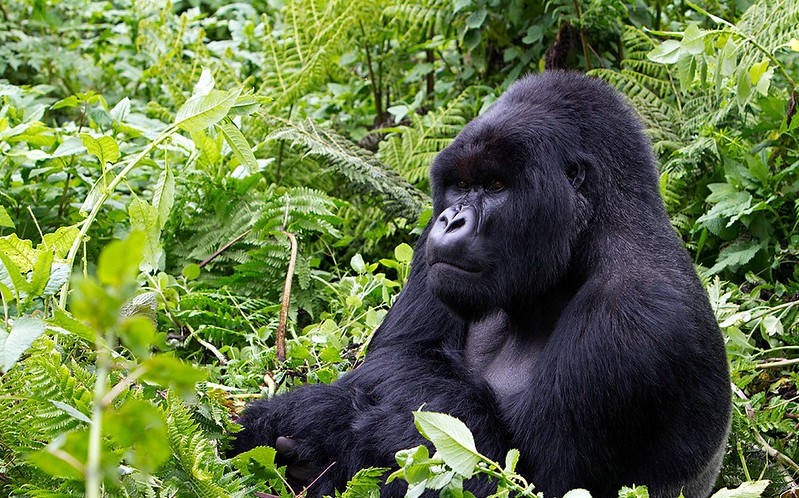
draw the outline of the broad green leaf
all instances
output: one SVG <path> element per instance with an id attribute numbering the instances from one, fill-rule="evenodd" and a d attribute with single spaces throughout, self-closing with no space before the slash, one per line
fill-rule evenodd
<path id="1" fill-rule="evenodd" d="M 751 80 L 752 84 L 757 85 L 758 82 L 768 69 L 770 61 L 766 57 L 762 61 L 751 66 L 748 72 Z"/>
<path id="2" fill-rule="evenodd" d="M 55 258 L 65 258 L 68 252 L 75 240 L 80 234 L 80 230 L 76 226 L 59 227 L 54 233 L 49 233 L 44 235 L 42 244 L 36 247 L 38 248 L 44 247 L 54 252 Z"/>
<path id="3" fill-rule="evenodd" d="M 410 245 L 403 243 L 395 247 L 394 253 L 396 261 L 404 263 L 411 263 L 413 256 L 413 250 Z"/>
<path id="4" fill-rule="evenodd" d="M 162 229 L 166 223 L 174 203 L 175 191 L 175 179 L 171 168 L 167 166 L 162 172 L 154 189 L 153 202 L 158 214 L 159 229 Z"/>
<path id="5" fill-rule="evenodd" d="M 79 481 L 83 481 L 86 458 L 88 451 L 88 430 L 73 431 L 67 434 L 62 434 L 53 439 L 44 449 L 28 454 L 27 460 L 46 473 L 55 477 Z"/>
<path id="6" fill-rule="evenodd" d="M 663 64 L 673 64 L 679 59 L 681 47 L 681 43 L 675 40 L 667 40 L 646 55 L 652 61 Z"/>
<path id="7" fill-rule="evenodd" d="M 700 29 L 695 25 L 691 24 L 685 29 L 682 41 L 680 45 L 688 53 L 692 55 L 697 55 L 704 52 L 705 46 L 704 40 L 707 32 Z"/>
<path id="8" fill-rule="evenodd" d="M 724 488 L 713 494 L 711 498 L 759 498 L 763 493 L 771 481 L 766 480 L 762 480 L 758 481 L 743 482 L 738 488 L 732 489 Z"/>
<path id="9" fill-rule="evenodd" d="M 516 466 L 520 457 L 520 451 L 514 448 L 508 451 L 506 455 L 505 463 L 505 467 L 504 469 L 506 473 L 511 473 L 515 472 Z"/>
<path id="10" fill-rule="evenodd" d="M 44 248 L 38 251 L 38 257 L 31 276 L 29 292 L 36 297 L 42 295 L 50 279 L 52 265 L 54 258 L 53 252 Z"/>
<path id="11" fill-rule="evenodd" d="M 146 472 L 154 472 L 164 463 L 171 453 L 170 446 L 163 443 L 169 439 L 164 413 L 151 404 L 142 400 L 133 399 L 128 401 L 118 410 L 109 410 L 105 412 L 103 418 L 104 432 L 109 435 L 118 445 L 125 450 L 124 457 L 125 461 L 131 465 Z"/>
<path id="12" fill-rule="evenodd" d="M 4 207 L 0 205 L 0 227 L 6 227 L 15 228 L 15 225 Z"/>
<path id="13" fill-rule="evenodd" d="M 182 270 L 181 274 L 188 280 L 193 280 L 199 277 L 201 270 L 200 265 L 193 263 L 188 265 Z"/>
<path id="14" fill-rule="evenodd" d="M 64 263 L 54 262 L 51 268 L 48 282 L 41 294 L 43 296 L 53 296 L 57 294 L 61 288 L 69 279 L 71 268 L 70 266 Z"/>
<path id="15" fill-rule="evenodd" d="M 780 336 L 783 334 L 784 330 L 782 323 L 778 317 L 774 315 L 766 315 L 763 319 L 761 323 L 761 327 L 763 331 L 769 336 Z"/>
<path id="16" fill-rule="evenodd" d="M 154 325 L 158 324 L 157 323 L 158 296 L 157 292 L 152 291 L 139 294 L 125 302 L 120 309 L 120 318 L 126 318 L 136 316 L 142 316 L 148 319 Z"/>
<path id="17" fill-rule="evenodd" d="M 5 342 L 3 350 L 3 368 L 6 372 L 13 367 L 22 355 L 31 345 L 31 344 L 43 334 L 45 330 L 45 322 L 37 318 L 27 316 L 23 316 L 16 319 L 13 324 L 10 332 Z"/>
<path id="18" fill-rule="evenodd" d="M 140 268 L 144 271 L 158 270 L 162 268 L 164 256 L 161 241 L 161 226 L 159 222 L 159 214 L 156 208 L 140 198 L 133 198 L 129 204 L 128 209 L 132 229 L 142 233 L 145 241 L 142 254 L 142 259 Z"/>
<path id="19" fill-rule="evenodd" d="M 750 77 L 748 71 L 742 70 L 739 75 L 736 88 L 736 97 L 739 108 L 743 109 L 743 108 L 750 98 L 752 91 L 752 86 Z"/>
<path id="20" fill-rule="evenodd" d="M 241 93 L 242 89 L 235 89 L 227 92 L 216 90 L 212 91 L 206 95 L 197 95 L 193 96 L 184 103 L 178 111 L 176 116 L 175 125 L 189 133 L 201 131 L 221 121 L 227 114 Z"/>
<path id="21" fill-rule="evenodd" d="M 70 95 L 69 97 L 62 99 L 55 103 L 51 106 L 51 110 L 56 110 L 61 108 L 72 107 L 78 107 L 79 103 L 78 97 L 74 95 Z"/>
<path id="22" fill-rule="evenodd" d="M 142 379 L 162 386 L 175 388 L 181 396 L 185 398 L 194 394 L 194 388 L 196 383 L 204 380 L 208 376 L 206 372 L 181 361 L 173 357 L 159 355 L 146 360 L 141 365 L 147 370 L 141 377 Z"/>
<path id="23" fill-rule="evenodd" d="M 95 335 L 94 331 L 81 322 L 62 310 L 56 307 L 54 311 L 54 316 L 46 321 L 48 328 L 61 332 L 71 333 L 81 338 L 89 343 L 93 344 L 95 340 Z"/>
<path id="24" fill-rule="evenodd" d="M 481 28 L 487 16 L 487 10 L 484 8 L 480 8 L 470 14 L 467 18 L 465 23 L 467 28 L 476 29 Z"/>
<path id="25" fill-rule="evenodd" d="M 126 319 L 120 324 L 117 330 L 122 343 L 138 358 L 145 358 L 151 356 L 151 348 L 154 342 L 156 332 L 152 321 L 144 316 L 138 315 Z"/>
<path id="26" fill-rule="evenodd" d="M 455 471 L 467 478 L 473 475 L 475 467 L 482 457 L 477 452 L 472 434 L 464 423 L 454 417 L 441 413 L 413 411 L 416 426 L 422 435 L 433 443 L 439 456 Z"/>
<path id="27" fill-rule="evenodd" d="M 117 122 L 121 122 L 125 121 L 128 116 L 130 112 L 131 105 L 130 100 L 127 96 L 121 100 L 111 109 L 109 113 L 112 119 Z"/>
<path id="28" fill-rule="evenodd" d="M 363 258 L 360 254 L 355 254 L 351 259 L 350 263 L 352 268 L 358 273 L 362 273 L 366 271 L 366 265 Z"/>
<path id="29" fill-rule="evenodd" d="M 228 116 L 243 116 L 250 115 L 258 110 L 260 105 L 257 99 L 253 96 L 251 92 L 243 94 L 238 98 L 229 111 Z"/>
<path id="30" fill-rule="evenodd" d="M 21 273 L 26 273 L 32 270 L 37 257 L 36 252 L 33 248 L 31 240 L 25 239 L 19 239 L 16 234 L 11 234 L 0 238 L 0 254 L 5 254 L 18 268 Z"/>
<path id="31" fill-rule="evenodd" d="M 119 157 L 119 150 L 118 145 L 112 137 L 108 136 L 103 136 L 95 138 L 85 132 L 79 135 L 88 152 L 98 158 L 102 167 L 108 163 L 115 164 Z"/>
<path id="32" fill-rule="evenodd" d="M 721 59 L 720 66 L 720 72 L 721 76 L 728 77 L 733 74 L 737 66 L 738 47 L 731 36 L 729 37 L 726 42 L 721 52 L 720 59 Z"/>
<path id="33" fill-rule="evenodd" d="M 28 293 L 30 289 L 30 285 L 26 279 L 25 276 L 14 260 L 9 257 L 3 250 L 1 243 L 0 245 L 0 271 L 0 278 L 3 274 L 7 275 L 10 282 L 14 287 L 16 294 L 24 293 Z"/>
<path id="34" fill-rule="evenodd" d="M 199 80 L 193 89 L 192 96 L 204 96 L 209 94 L 213 90 L 215 82 L 210 70 L 204 67 Z"/>
<path id="35" fill-rule="evenodd" d="M 145 234 L 140 231 L 133 231 L 124 241 L 114 240 L 105 247 L 99 256 L 97 270 L 97 278 L 104 284 L 119 288 L 133 281 L 139 272 L 139 264 L 141 260 L 146 240 Z"/>
<path id="36" fill-rule="evenodd" d="M 223 135 L 240 163 L 246 166 L 251 174 L 258 170 L 258 166 L 257 161 L 247 140 L 237 126 L 228 118 L 226 117 L 216 124 L 216 125 Z"/>
<path id="37" fill-rule="evenodd" d="M 84 152 L 86 151 L 86 147 L 84 146 L 80 137 L 75 136 L 71 136 L 65 138 L 61 144 L 57 148 L 50 156 L 52 158 L 65 157 Z"/>

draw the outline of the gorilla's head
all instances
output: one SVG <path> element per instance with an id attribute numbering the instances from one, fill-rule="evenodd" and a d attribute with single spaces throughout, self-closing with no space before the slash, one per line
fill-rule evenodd
<path id="1" fill-rule="evenodd" d="M 426 247 L 426 260 L 429 267 L 428 284 L 436 296 L 463 318 L 474 318 L 499 308 L 510 312 L 560 285 L 578 285 L 590 270 L 593 241 L 606 230 L 623 231 L 625 225 L 636 223 L 625 210 L 630 209 L 640 217 L 662 214 L 655 167 L 646 138 L 633 111 L 606 83 L 574 73 L 555 72 L 526 78 L 514 84 L 490 109 L 467 125 L 454 141 L 437 156 L 431 168 L 434 212 Z"/>

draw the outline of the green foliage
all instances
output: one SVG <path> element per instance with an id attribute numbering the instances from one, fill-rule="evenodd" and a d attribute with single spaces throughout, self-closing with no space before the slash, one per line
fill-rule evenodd
<path id="1" fill-rule="evenodd" d="M 256 491 L 290 497 L 273 450 L 261 448 L 233 461 L 220 460 L 234 413 L 250 398 L 285 391 L 302 382 L 331 383 L 362 361 L 371 337 L 408 277 L 413 238 L 430 216 L 426 168 L 462 127 L 520 75 L 550 66 L 590 69 L 625 93 L 646 121 L 661 167 L 661 190 L 675 226 L 697 262 L 728 345 L 736 397 L 733 431 L 720 485 L 734 488 L 762 474 L 774 482 L 765 492 L 763 480 L 718 496 L 776 496 L 799 475 L 796 432 L 799 342 L 797 201 L 798 121 L 795 117 L 799 11 L 791 0 L 692 4 L 665 0 L 639 2 L 626 8 L 616 1 L 432 0 L 301 0 L 229 3 L 207 0 L 171 4 L 9 0 L 0 4 L 0 407 L 0 493 L 16 496 L 252 496 Z M 409 481 L 409 497 L 434 488 L 446 496 L 464 496 L 462 480 L 476 472 L 496 479 L 499 496 L 536 494 L 514 470 L 519 453 L 511 450 L 503 466 L 481 457 L 465 427 L 442 415 L 416 413 L 419 426 L 438 449 L 432 457 L 426 445 L 399 453 L 396 477 Z M 299 241 L 288 311 L 287 360 L 279 362 L 274 347 L 291 250 L 287 232 Z M 366 469 L 355 476 L 340 497 L 375 497 L 385 469 Z M 620 496 L 647 496 L 645 487 L 622 489 Z"/>

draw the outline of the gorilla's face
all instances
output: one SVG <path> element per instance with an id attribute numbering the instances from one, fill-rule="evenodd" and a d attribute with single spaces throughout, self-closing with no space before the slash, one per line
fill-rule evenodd
<path id="1" fill-rule="evenodd" d="M 591 214 L 590 204 L 583 188 L 590 166 L 587 156 L 561 142 L 569 131 L 552 127 L 553 110 L 519 106 L 518 102 L 507 103 L 502 98 L 491 109 L 468 125 L 450 146 L 437 155 L 431 170 L 434 199 L 434 213 L 426 246 L 426 260 L 429 267 L 428 285 L 438 298 L 464 319 L 475 319 L 497 308 L 512 312 L 517 303 L 530 302 L 530 298 L 550 290 L 567 275 L 571 263 L 573 247 L 587 224 Z"/>

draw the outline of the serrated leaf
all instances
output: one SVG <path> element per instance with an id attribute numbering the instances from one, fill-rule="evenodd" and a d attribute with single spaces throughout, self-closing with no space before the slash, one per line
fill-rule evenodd
<path id="1" fill-rule="evenodd" d="M 15 228 L 15 225 L 4 207 L 0 205 L 0 227 L 9 227 L 13 229 Z"/>
<path id="2" fill-rule="evenodd" d="M 235 89 L 227 92 L 216 90 L 211 92 L 206 95 L 199 95 L 193 96 L 185 102 L 178 111 L 175 120 L 175 125 L 189 133 L 198 132 L 216 124 L 225 117 L 241 93 L 241 89 Z"/>
<path id="3" fill-rule="evenodd" d="M 3 350 L 3 367 L 6 372 L 15 365 L 24 352 L 31 346 L 31 344 L 43 334 L 45 330 L 45 322 L 37 318 L 27 316 L 23 316 L 16 319 L 13 324 L 10 332 L 5 342 Z"/>
<path id="4" fill-rule="evenodd" d="M 477 452 L 473 436 L 465 424 L 456 418 L 441 413 L 413 411 L 416 426 L 422 435 L 434 444 L 438 455 L 456 472 L 466 478 L 470 478 L 481 457 Z"/>
<path id="5" fill-rule="evenodd" d="M 655 62 L 663 64 L 672 64 L 678 61 L 680 55 L 681 43 L 675 40 L 666 40 L 646 55 L 649 59 Z"/>
<path id="6" fill-rule="evenodd" d="M 3 247 L 0 246 L 0 276 L 7 275 L 17 294 L 24 292 L 29 293 L 30 286 L 23 273 L 14 260 L 7 255 L 3 250 Z"/>
<path id="7" fill-rule="evenodd" d="M 217 128 L 221 131 L 226 141 L 241 164 L 245 165 L 251 174 L 258 171 L 258 166 L 257 161 L 247 140 L 236 125 L 230 119 L 226 117 L 216 124 Z"/>
<path id="8" fill-rule="evenodd" d="M 68 280 L 71 268 L 70 266 L 64 263 L 54 262 L 51 268 L 49 279 L 41 295 L 46 297 L 49 296 L 54 296 Z"/>
<path id="9" fill-rule="evenodd" d="M 37 256 L 31 241 L 27 239 L 21 239 L 15 234 L 11 234 L 0 238 L 0 253 L 5 254 L 15 265 L 19 269 L 20 273 L 26 273 L 32 270 Z"/>
<path id="10" fill-rule="evenodd" d="M 748 241 L 744 242 L 736 242 L 724 248 L 720 252 L 716 264 L 707 273 L 713 275 L 729 267 L 736 267 L 747 263 L 752 260 L 757 253 L 761 248 L 761 244 L 756 241 Z"/>
<path id="11" fill-rule="evenodd" d="M 74 226 L 70 226 L 66 227 L 59 227 L 54 233 L 44 234 L 43 241 L 37 248 L 44 247 L 51 251 L 53 251 L 56 258 L 64 258 L 68 252 L 75 240 L 80 234 L 80 230 Z"/>
<path id="12" fill-rule="evenodd" d="M 93 155 L 99 159 L 101 165 L 104 166 L 108 163 L 115 164 L 119 157 L 119 150 L 117 142 L 111 136 L 103 136 L 95 138 L 88 134 L 84 133 L 79 135 L 83 144 L 89 153 Z"/>
<path id="13" fill-rule="evenodd" d="M 512 473 L 516 471 L 515 470 L 517 464 L 520 457 L 520 451 L 514 448 L 510 450 L 506 455 L 505 462 L 505 466 L 504 470 L 508 473 Z"/>
<path id="14" fill-rule="evenodd" d="M 733 489 L 723 488 L 712 495 L 711 498 L 757 498 L 761 496 L 770 483 L 770 480 L 762 480 L 758 481 L 743 482 L 738 488 Z"/>

